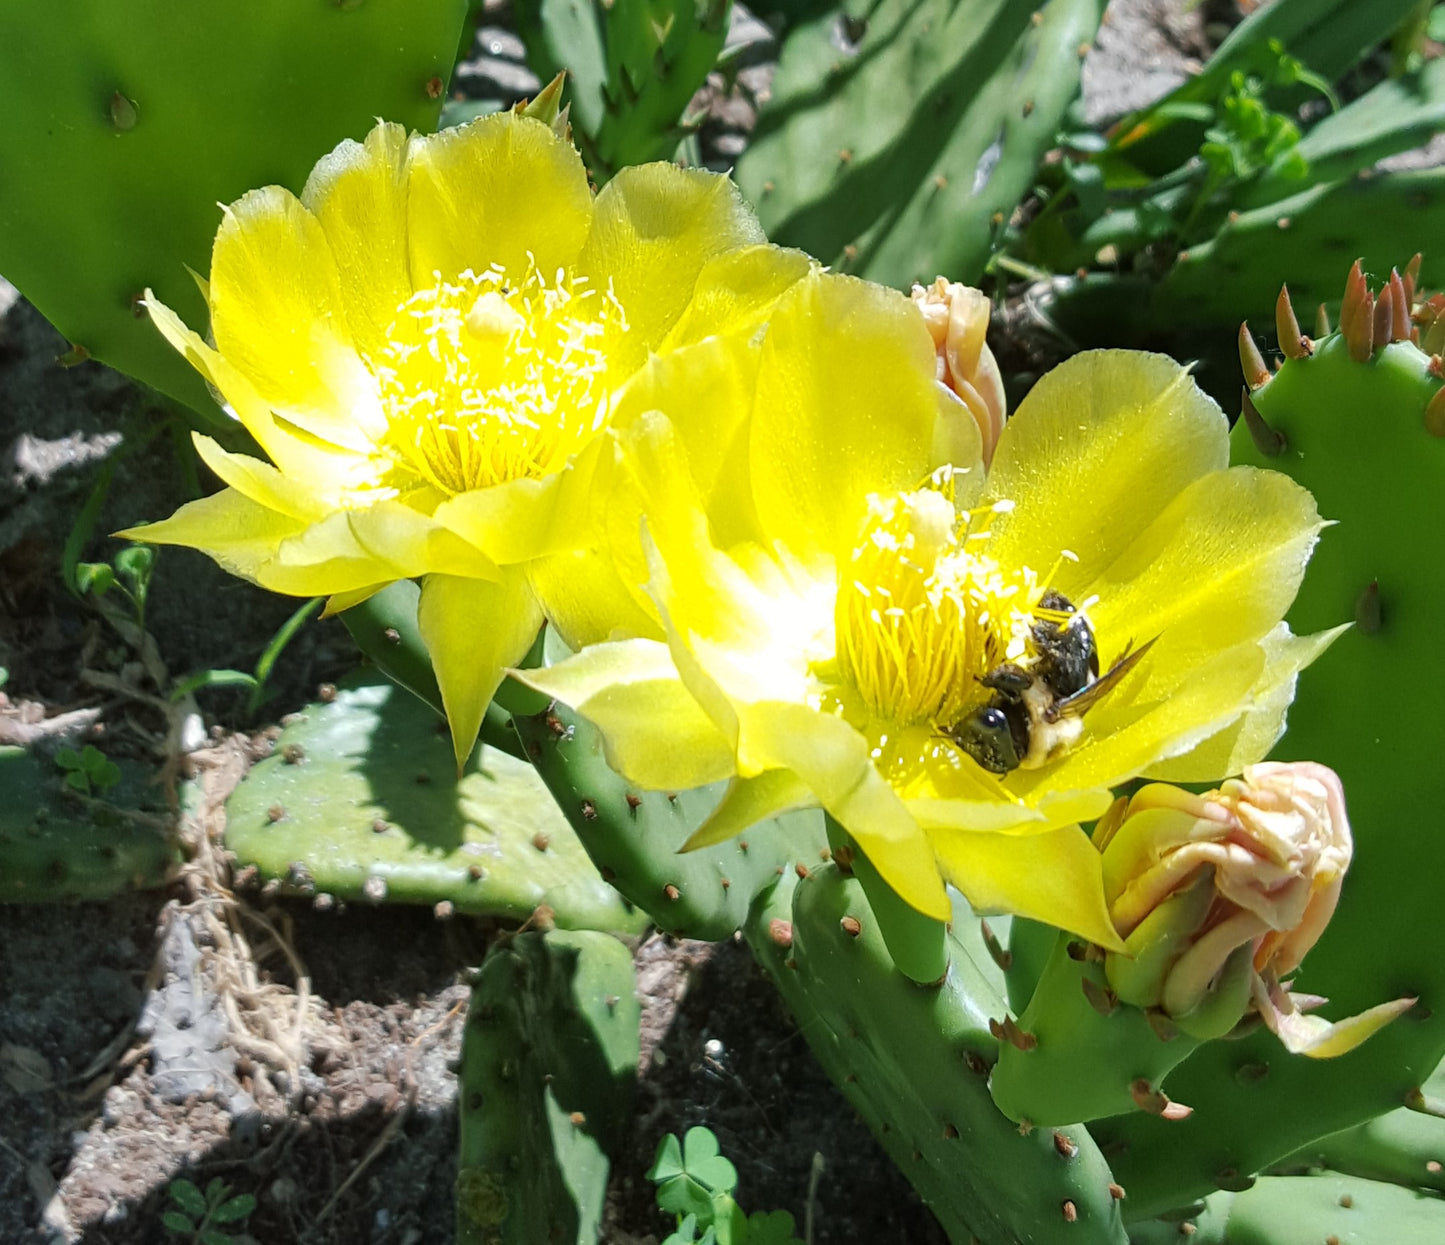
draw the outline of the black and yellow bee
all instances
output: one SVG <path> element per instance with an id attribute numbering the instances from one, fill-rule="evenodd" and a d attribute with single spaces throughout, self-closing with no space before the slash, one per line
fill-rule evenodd
<path id="1" fill-rule="evenodd" d="M 941 728 L 942 733 L 986 770 L 998 774 L 1040 766 L 1069 747 L 1082 734 L 1081 716 L 1119 683 L 1153 645 L 1153 639 L 1137 649 L 1128 648 L 1102 676 L 1094 633 L 1088 621 L 1063 594 L 1051 589 L 1042 594 L 1037 609 L 1045 615 L 1033 624 L 1030 635 L 1036 658 L 1028 667 L 1003 662 L 979 678 L 979 683 L 993 693 L 988 701 L 954 724 Z"/>

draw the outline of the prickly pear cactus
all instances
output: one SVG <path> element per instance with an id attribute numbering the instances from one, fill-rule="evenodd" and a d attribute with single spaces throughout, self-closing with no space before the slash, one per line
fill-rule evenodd
<path id="1" fill-rule="evenodd" d="M 1233 433 L 1236 460 L 1286 472 L 1311 489 L 1333 526 L 1324 532 L 1289 620 L 1295 632 L 1314 632 L 1352 619 L 1356 624 L 1302 676 L 1277 757 L 1318 760 L 1336 769 L 1344 781 L 1356 851 L 1339 908 L 1298 982 L 1346 1014 L 1397 996 L 1417 996 L 1418 1005 L 1359 1049 L 1334 1061 L 1284 1056 L 1266 1035 L 1205 1046 L 1175 1071 L 1170 1094 L 1196 1109 L 1188 1120 L 1174 1123 L 1136 1116 L 1101 1122 L 1095 1130 L 1131 1195 L 1130 1212 L 1157 1213 L 1261 1168 L 1309 1141 L 1399 1107 L 1445 1055 L 1445 963 L 1434 935 L 1445 877 L 1445 842 L 1438 832 L 1445 799 L 1438 708 L 1445 695 L 1437 625 L 1445 608 L 1445 580 L 1438 574 L 1437 538 L 1445 524 L 1445 421 L 1441 396 L 1445 298 L 1415 304 L 1416 264 L 1392 275 L 1375 298 L 1358 267 L 1351 272 L 1342 306 L 1341 331 L 1308 342 L 1286 295 L 1281 297 L 1276 321 L 1284 363 L 1271 375 L 1246 329 L 1240 336 L 1246 377 L 1245 414 Z"/>
<path id="2" fill-rule="evenodd" d="M 1053 145 L 1062 116 L 1078 91 L 1081 62 L 1103 14 L 1104 0 L 983 0 L 965 5 L 946 0 L 886 0 L 873 6 L 854 2 L 799 26 L 785 43 L 773 92 L 737 170 L 738 181 L 774 241 L 799 247 L 843 270 L 894 285 L 930 280 L 941 271 L 967 283 L 980 275 L 1000 227 L 1032 185 L 1039 159 Z"/>
<path id="3" fill-rule="evenodd" d="M 0 749 L 0 902 L 48 902 L 103 899 L 124 890 L 162 886 L 179 857 L 177 841 L 165 828 L 171 820 L 148 786 L 149 772 L 128 763 L 121 767 L 121 784 L 84 806 L 64 789 L 63 776 L 53 760 L 22 748 L 7 746 Z"/>
<path id="4" fill-rule="evenodd" d="M 677 851 L 721 799 L 723 784 L 670 793 L 635 789 L 606 765 L 600 733 L 559 704 L 537 714 L 517 717 L 513 722 L 529 757 L 599 870 L 627 899 L 648 913 L 659 928 L 678 936 L 715 940 L 729 937 L 744 924 L 754 898 L 795 862 L 818 863 L 826 849 L 821 812 L 793 812 L 757 825 L 736 839 L 687 853 Z"/>
<path id="5" fill-rule="evenodd" d="M 342 687 L 331 702 L 311 705 L 282 732 L 273 755 L 255 765 L 227 802 L 226 844 L 242 869 L 253 865 L 262 879 L 276 879 L 295 892 L 366 902 L 447 903 L 455 912 L 525 919 L 541 905 L 551 908 L 560 927 L 638 932 L 647 920 L 601 879 L 545 788 L 527 764 L 492 748 L 480 747 L 460 781 L 444 724 L 422 703 L 385 681 Z"/>
<path id="6" fill-rule="evenodd" d="M 983 1240 L 993 1245 L 1051 1241 L 1120 1243 L 1125 1240 L 1119 1201 L 1124 1195 L 1085 1128 L 1022 1130 L 996 1110 L 986 1084 L 999 1048 L 993 1031 L 1007 1011 L 999 992 L 962 941 L 950 935 L 951 963 L 945 980 L 937 987 L 919 987 L 896 970 L 859 884 L 830 863 L 797 880 L 791 873 L 760 902 L 745 931 L 755 956 L 775 981 L 814 1053 L 955 1241 Z M 954 922 L 960 928 L 979 923 L 965 908 Z"/>
<path id="7" fill-rule="evenodd" d="M 379 115 L 425 131 L 435 127 L 467 5 L 466 0 L 242 0 L 180 5 L 166 0 L 59 0 L 42 5 L 0 5 L 0 170 L 0 269 L 83 354 L 110 364 L 212 416 L 216 410 L 198 376 L 137 311 L 135 299 L 149 285 L 190 324 L 205 324 L 205 305 L 185 268 L 204 274 L 223 204 L 262 184 L 279 183 L 299 192 L 314 162 L 345 137 L 362 138 Z"/>
<path id="8" fill-rule="evenodd" d="M 598 1240 L 610 1151 L 625 1130 L 630 1115 L 639 1053 L 640 1008 L 635 995 L 631 955 L 615 938 L 591 931 L 526 933 L 496 943 L 483 964 L 473 988 L 459 1068 L 460 1147 L 457 1186 L 457 1239 L 460 1245 L 535 1245 L 540 1242 L 592 1245 Z"/>

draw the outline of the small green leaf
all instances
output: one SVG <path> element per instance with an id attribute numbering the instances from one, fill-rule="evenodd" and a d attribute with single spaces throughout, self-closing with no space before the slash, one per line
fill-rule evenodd
<path id="1" fill-rule="evenodd" d="M 203 1229 L 199 1235 L 200 1245 L 234 1245 L 234 1238 L 227 1233 L 217 1229 Z"/>
<path id="2" fill-rule="evenodd" d="M 647 1174 L 648 1178 L 659 1184 L 681 1175 L 684 1171 L 681 1146 L 676 1136 L 668 1133 L 659 1143 L 653 1165 Z"/>
<path id="3" fill-rule="evenodd" d="M 193 1235 L 195 1231 L 195 1226 L 191 1219 L 179 1211 L 171 1210 L 165 1212 L 162 1217 L 162 1223 L 169 1232 Z"/>
<path id="4" fill-rule="evenodd" d="M 148 578 L 155 562 L 155 548 L 148 545 L 132 545 L 115 554 L 114 567 L 116 572 L 127 577 L 134 585 Z"/>
<path id="5" fill-rule="evenodd" d="M 248 1193 L 237 1195 L 217 1208 L 212 1215 L 212 1221 L 216 1223 L 229 1223 L 243 1220 L 255 1210 L 256 1198 Z"/>
<path id="6" fill-rule="evenodd" d="M 213 1209 L 225 1200 L 229 1192 L 229 1186 L 221 1176 L 211 1178 L 206 1187 L 205 1198 L 209 1208 Z"/>
<path id="7" fill-rule="evenodd" d="M 55 754 L 56 763 L 60 768 L 70 770 L 77 770 L 81 768 L 81 756 L 71 747 L 61 747 Z"/>
<path id="8" fill-rule="evenodd" d="M 102 597 L 115 583 L 115 575 L 112 567 L 108 563 L 97 562 L 93 563 L 78 563 L 75 569 L 75 581 L 78 592 L 82 595 L 91 594 Z"/>
<path id="9" fill-rule="evenodd" d="M 77 769 L 67 773 L 65 781 L 67 786 L 83 794 L 90 794 L 90 778 L 81 770 Z"/>
<path id="10" fill-rule="evenodd" d="M 194 1183 L 184 1178 L 177 1178 L 170 1183 L 168 1191 L 170 1198 L 174 1203 L 193 1217 L 204 1216 L 208 1208 L 205 1197 Z"/>
<path id="11" fill-rule="evenodd" d="M 97 790 L 104 792 L 114 787 L 120 782 L 121 772 L 117 764 L 107 759 L 102 759 L 98 765 L 89 770 L 89 775 Z"/>
<path id="12" fill-rule="evenodd" d="M 788 1212 L 781 1209 L 770 1212 L 756 1212 L 748 1218 L 747 1245 L 802 1245 L 795 1234 L 795 1222 L 793 1216 Z"/>
<path id="13" fill-rule="evenodd" d="M 685 1173 L 660 1184 L 656 1194 L 657 1205 L 665 1212 L 681 1216 L 694 1215 L 706 1222 L 710 1222 L 712 1211 L 712 1192 Z"/>

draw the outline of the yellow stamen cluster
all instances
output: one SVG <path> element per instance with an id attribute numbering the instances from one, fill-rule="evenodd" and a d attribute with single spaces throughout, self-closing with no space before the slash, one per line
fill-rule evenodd
<path id="1" fill-rule="evenodd" d="M 388 423 L 387 446 L 409 467 L 445 493 L 454 494 L 523 478 L 540 478 L 557 471 L 607 423 L 605 338 L 627 329 L 623 312 L 612 296 L 560 271 L 550 284 L 534 269 L 518 282 L 496 268 L 477 274 L 469 270 L 454 279 L 414 293 L 397 309 L 381 358 L 372 361 Z"/>
<path id="2" fill-rule="evenodd" d="M 977 680 L 1003 661 L 1027 663 L 1029 634 L 1040 589 L 1036 575 L 1030 569 L 1006 569 L 986 553 L 988 511 L 976 530 L 960 529 L 953 503 L 944 492 L 928 488 L 907 494 L 871 498 L 866 530 L 841 576 L 835 619 L 839 667 L 871 714 L 894 723 L 949 723 L 986 695 Z"/>

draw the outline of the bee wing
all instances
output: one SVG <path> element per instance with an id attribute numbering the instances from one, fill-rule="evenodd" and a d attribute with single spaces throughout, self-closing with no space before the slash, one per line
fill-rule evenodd
<path id="1" fill-rule="evenodd" d="M 1068 716 L 1076 717 L 1081 716 L 1119 683 L 1149 651 L 1157 640 L 1157 636 L 1136 649 L 1132 648 L 1132 639 L 1124 652 L 1103 675 L 1083 689 L 1054 703 L 1050 708 L 1046 716 L 1049 721 L 1056 721 L 1060 718 Z"/>

